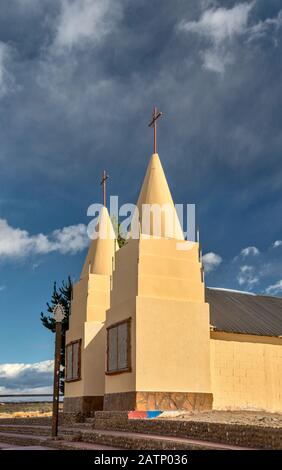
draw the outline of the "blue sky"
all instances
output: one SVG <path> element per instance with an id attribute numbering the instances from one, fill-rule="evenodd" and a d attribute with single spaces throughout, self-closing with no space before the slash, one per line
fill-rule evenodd
<path id="1" fill-rule="evenodd" d="M 90 204 L 101 200 L 100 175 L 105 167 L 110 175 L 109 192 L 120 197 L 121 203 L 136 201 L 152 148 L 152 133 L 148 126 L 153 105 L 157 105 L 165 115 L 159 127 L 158 150 L 176 203 L 195 203 L 205 259 L 207 285 L 282 296 L 282 209 L 281 192 L 282 170 L 282 90 L 281 83 L 282 61 L 282 0 L 229 1 L 141 0 L 134 2 L 126 0 L 2 0 L 0 16 L 0 220 L 0 363 L 39 363 L 53 358 L 53 337 L 40 324 L 39 316 L 50 296 L 54 280 L 61 281 L 69 275 L 78 278 L 86 251 L 85 225 L 89 222 L 86 212 Z M 4 367 L 0 380 L 7 379 L 8 369 Z"/>

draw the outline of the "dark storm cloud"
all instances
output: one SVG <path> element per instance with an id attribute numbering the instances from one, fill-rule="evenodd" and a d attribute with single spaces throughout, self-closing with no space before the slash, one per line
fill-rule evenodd
<path id="1" fill-rule="evenodd" d="M 159 131 L 159 151 L 177 202 L 196 202 L 198 217 L 202 229 L 205 251 L 211 249 L 225 258 L 231 252 L 234 256 L 240 247 L 255 243 L 268 245 L 281 233 L 281 152 L 282 142 L 281 119 L 281 27 L 279 18 L 280 2 L 275 0 L 250 2 L 181 0 L 103 1 L 78 0 L 68 1 L 2 0 L 0 19 L 0 41 L 8 47 L 5 66 L 10 78 L 0 102 L 1 108 L 0 142 L 1 185 L 7 198 L 20 198 L 24 189 L 26 202 L 40 198 L 50 205 L 71 203 L 79 215 L 93 196 L 102 167 L 107 167 L 111 174 L 111 191 L 134 203 L 151 148 L 151 134 L 147 127 L 152 105 L 157 104 L 165 113 Z M 224 8 L 234 29 L 232 13 L 237 13 L 236 34 L 226 34 L 218 44 L 209 28 L 201 33 L 201 19 L 206 11 L 214 12 L 218 6 Z M 75 203 L 73 194 L 79 194 L 81 199 Z M 241 11 L 232 9 L 241 4 L 245 21 Z M 252 3 L 252 7 L 246 12 L 246 7 Z"/>

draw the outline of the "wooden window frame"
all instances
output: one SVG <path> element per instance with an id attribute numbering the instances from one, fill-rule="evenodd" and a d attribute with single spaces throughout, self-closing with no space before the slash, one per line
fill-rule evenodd
<path id="1" fill-rule="evenodd" d="M 66 361 L 65 368 L 65 372 L 66 370 L 65 377 L 65 382 L 70 383 L 68 382 L 73 382 L 80 381 L 81 379 L 81 346 L 82 340 L 80 339 L 78 340 L 74 340 L 66 344 L 65 363 Z M 68 359 L 67 348 L 74 345 L 74 344 L 78 343 L 78 377 L 76 378 L 67 378 L 68 363 Z M 73 353 L 72 355 L 72 372 L 73 370 Z"/>
<path id="2" fill-rule="evenodd" d="M 132 371 L 131 358 L 131 323 L 132 319 L 131 317 L 127 318 L 127 319 L 116 322 L 117 323 L 112 324 L 106 328 L 107 332 L 107 369 L 105 372 L 106 375 L 117 375 L 130 372 Z M 123 324 L 127 324 L 128 341 L 127 342 L 127 366 L 126 368 L 109 371 L 109 331 L 110 330 L 119 326 Z M 117 349 L 118 347 L 118 337 L 117 339 Z M 117 352 L 117 359 L 118 357 L 118 350 Z"/>

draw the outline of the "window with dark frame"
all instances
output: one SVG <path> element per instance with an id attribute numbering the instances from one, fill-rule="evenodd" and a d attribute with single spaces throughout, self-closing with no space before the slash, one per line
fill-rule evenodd
<path id="1" fill-rule="evenodd" d="M 131 318 L 119 322 L 112 325 L 107 328 L 107 370 L 106 372 L 108 375 L 131 371 Z"/>
<path id="2" fill-rule="evenodd" d="M 66 380 L 67 382 L 80 380 L 81 378 L 81 340 L 76 340 L 66 345 Z"/>

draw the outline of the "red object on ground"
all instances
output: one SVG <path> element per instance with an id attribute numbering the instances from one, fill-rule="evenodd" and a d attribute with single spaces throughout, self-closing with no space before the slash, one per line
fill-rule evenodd
<path id="1" fill-rule="evenodd" d="M 128 419 L 146 419 L 147 417 L 147 411 L 132 411 L 128 412 Z"/>

